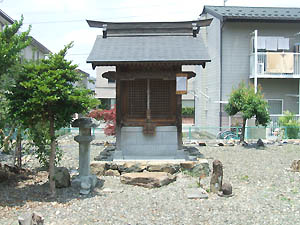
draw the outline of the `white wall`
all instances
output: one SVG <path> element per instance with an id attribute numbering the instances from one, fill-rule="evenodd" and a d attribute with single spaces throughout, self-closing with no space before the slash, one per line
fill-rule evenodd
<path id="1" fill-rule="evenodd" d="M 113 66 L 103 66 L 99 67 L 96 67 L 96 84 L 95 88 L 96 98 L 108 98 L 112 99 L 116 98 L 116 83 L 110 83 L 109 84 L 108 79 L 102 77 L 102 74 L 109 71 L 114 71 L 117 69 Z"/>

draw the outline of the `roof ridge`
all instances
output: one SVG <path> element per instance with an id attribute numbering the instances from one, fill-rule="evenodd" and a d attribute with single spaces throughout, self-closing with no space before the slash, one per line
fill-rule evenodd
<path id="1" fill-rule="evenodd" d="M 258 7 L 236 6 L 207 6 L 205 5 L 202 12 L 200 16 L 207 13 L 217 18 L 221 21 L 231 20 L 231 21 L 235 20 L 252 21 L 281 21 L 300 22 L 300 8 L 280 7 Z"/>

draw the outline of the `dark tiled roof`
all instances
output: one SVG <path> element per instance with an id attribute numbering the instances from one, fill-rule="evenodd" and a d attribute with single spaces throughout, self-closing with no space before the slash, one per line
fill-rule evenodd
<path id="1" fill-rule="evenodd" d="M 93 67 L 100 65 L 116 65 L 121 63 L 142 62 L 178 62 L 180 63 L 185 62 L 188 64 L 201 64 L 210 61 L 206 48 L 201 38 L 195 38 L 191 36 L 148 36 L 112 37 L 104 38 L 98 35 L 92 50 L 87 60 L 88 63 L 93 63 Z"/>
<path id="2" fill-rule="evenodd" d="M 230 20 L 247 20 L 252 21 L 250 20 L 273 21 L 300 21 L 300 8 L 289 8 L 267 7 L 249 7 L 229 6 L 204 6 L 203 10 L 201 14 L 208 13 L 218 18 L 223 21 Z"/>
<path id="3" fill-rule="evenodd" d="M 8 23 L 13 24 L 14 22 L 15 21 L 4 12 L 0 9 L 0 17 L 3 17 Z"/>

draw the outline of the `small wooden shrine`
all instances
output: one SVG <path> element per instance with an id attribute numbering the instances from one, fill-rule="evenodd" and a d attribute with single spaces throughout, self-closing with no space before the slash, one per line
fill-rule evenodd
<path id="1" fill-rule="evenodd" d="M 95 21 L 87 20 L 90 27 L 103 28 L 103 35 L 98 36 L 87 60 L 94 68 L 98 66 L 115 66 L 116 70 L 104 73 L 102 77 L 116 81 L 116 149 L 113 160 L 185 159 L 186 157 L 182 148 L 182 138 L 181 95 L 187 92 L 187 79 L 195 76 L 195 72 L 182 72 L 182 65 L 201 65 L 205 67 L 206 62 L 210 62 L 206 48 L 201 38 L 197 36 L 200 26 L 210 26 L 211 20 L 203 20 L 179 22 L 152 22 L 118 23 Z"/>

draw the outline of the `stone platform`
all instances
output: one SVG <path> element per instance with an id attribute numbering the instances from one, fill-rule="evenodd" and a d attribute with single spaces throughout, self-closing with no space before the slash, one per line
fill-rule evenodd
<path id="1" fill-rule="evenodd" d="M 153 160 L 149 161 L 145 160 L 131 161 L 95 161 L 91 163 L 91 173 L 100 176 L 119 176 L 124 173 L 147 172 L 166 172 L 172 174 L 179 172 L 186 171 L 190 172 L 192 175 L 199 176 L 203 177 L 208 176 L 210 171 L 208 161 L 207 159 L 199 159 L 195 161 L 165 160 Z"/>
<path id="2" fill-rule="evenodd" d="M 195 161 L 200 158 L 204 158 L 203 154 L 200 153 L 198 149 L 198 148 L 190 146 L 183 146 L 183 149 L 181 150 L 177 150 L 175 151 L 180 151 L 185 156 L 184 159 L 176 159 L 173 160 L 185 161 L 185 160 L 190 161 Z M 114 156 L 115 154 L 116 147 L 112 145 L 113 146 L 106 146 L 104 150 L 100 152 L 99 156 L 95 157 L 94 160 L 99 161 L 122 161 L 120 160 L 116 160 Z M 153 160 L 158 160 L 162 159 L 166 160 L 170 160 L 172 161 L 173 159 L 170 159 L 164 156 L 163 157 L 158 155 L 155 157 L 153 156 L 149 157 L 145 156 L 144 158 L 140 158 L 137 160 L 146 160 L 146 161 L 150 159 Z M 129 158 L 124 161 L 134 161 L 138 159 L 136 159 Z"/>

